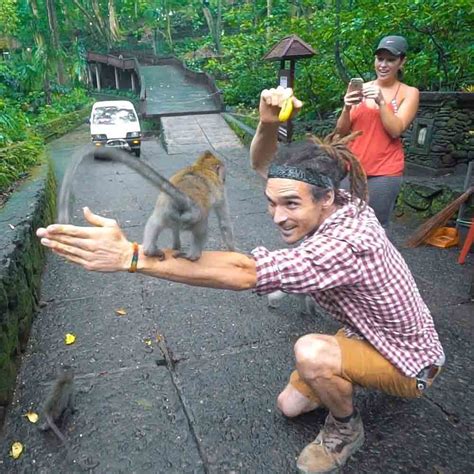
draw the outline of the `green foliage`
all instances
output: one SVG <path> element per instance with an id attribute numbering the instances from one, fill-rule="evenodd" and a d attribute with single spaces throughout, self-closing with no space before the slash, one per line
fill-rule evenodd
<path id="1" fill-rule="evenodd" d="M 223 14 L 225 33 L 222 38 L 223 57 L 204 60 L 189 59 L 190 53 L 210 43 L 209 38 L 196 38 L 178 43 L 174 50 L 191 67 L 207 71 L 217 78 L 227 104 L 255 106 L 261 89 L 276 85 L 279 63 L 269 64 L 261 60 L 262 56 L 283 37 L 296 33 L 318 52 L 313 58 L 296 61 L 295 93 L 307 104 L 302 112 L 307 120 L 320 119 L 337 110 L 341 105 L 347 77 L 360 76 L 367 80 L 374 79 L 373 63 L 375 46 L 382 37 L 389 34 L 403 34 L 410 44 L 405 71 L 405 82 L 422 90 L 466 90 L 474 80 L 474 70 L 471 59 L 474 49 L 472 39 L 467 33 L 473 20 L 472 2 L 461 0 L 446 2 L 439 0 L 383 0 L 375 5 L 373 0 L 362 0 L 341 3 L 340 12 L 332 2 L 301 1 L 290 7 L 287 2 L 277 0 L 273 2 L 272 16 L 266 16 L 266 2 L 246 2 L 227 7 Z M 336 45 L 339 45 L 340 65 L 336 60 Z"/>
<path id="2" fill-rule="evenodd" d="M 9 145 L 14 142 L 26 139 L 29 122 L 26 114 L 17 105 L 14 101 L 6 99 L 0 99 L 0 147 Z"/>
<path id="3" fill-rule="evenodd" d="M 92 102 L 86 91 L 80 88 L 69 88 L 56 86 L 54 93 L 52 95 L 52 105 L 47 104 L 41 105 L 38 109 L 33 121 L 34 124 L 39 124 L 50 121 L 54 119 L 60 118 L 66 114 L 83 108 Z"/>
<path id="4" fill-rule="evenodd" d="M 56 114 L 56 118 L 51 118 L 47 121 L 42 121 L 35 126 L 35 130 L 43 139 L 48 140 L 62 135 L 77 127 L 90 113 L 90 107 L 86 107 L 82 109 L 68 113 Z"/>
<path id="5" fill-rule="evenodd" d="M 33 165 L 37 164 L 40 155 L 44 147 L 44 143 L 41 137 L 33 134 L 29 133 L 24 141 L 19 142 L 6 146 L 0 148 L 0 192 L 4 192 L 12 182 L 16 181 L 30 169 Z"/>
<path id="6" fill-rule="evenodd" d="M 19 26 L 20 21 L 18 16 L 18 12 L 16 4 L 16 0 L 2 0 L 0 3 L 0 36 L 5 35 L 11 36 L 17 33 Z"/>
<path id="7" fill-rule="evenodd" d="M 92 103 L 84 89 L 54 86 L 52 93 L 52 105 L 46 104 L 43 91 L 34 92 L 24 95 L 18 92 L 12 93 L 10 98 L 0 99 L 0 192 L 5 191 L 9 185 L 18 179 L 35 164 L 44 147 L 44 141 L 54 136 L 58 136 L 77 126 L 89 112 L 89 107 L 84 108 Z"/>

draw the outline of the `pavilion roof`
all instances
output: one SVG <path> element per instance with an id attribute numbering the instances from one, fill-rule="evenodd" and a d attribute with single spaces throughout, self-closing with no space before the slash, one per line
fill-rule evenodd
<path id="1" fill-rule="evenodd" d="M 296 35 L 291 35 L 282 39 L 275 45 L 272 48 L 263 58 L 265 60 L 284 60 L 306 58 L 310 57 L 316 54 L 315 50 L 311 46 Z"/>

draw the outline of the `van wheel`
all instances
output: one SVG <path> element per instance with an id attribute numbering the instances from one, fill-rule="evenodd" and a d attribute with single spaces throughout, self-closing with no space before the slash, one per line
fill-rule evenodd
<path id="1" fill-rule="evenodd" d="M 140 157 L 140 149 L 135 149 L 134 152 L 134 154 L 138 157 Z"/>

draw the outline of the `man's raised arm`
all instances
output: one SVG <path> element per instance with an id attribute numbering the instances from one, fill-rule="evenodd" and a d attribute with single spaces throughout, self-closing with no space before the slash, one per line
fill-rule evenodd
<path id="1" fill-rule="evenodd" d="M 293 95 L 292 89 L 279 86 L 276 88 L 262 90 L 259 107 L 260 121 L 255 135 L 250 146 L 250 155 L 251 165 L 263 178 L 267 177 L 268 168 L 278 148 L 277 138 L 279 123 L 278 115 L 285 99 Z M 294 110 L 292 116 L 301 109 L 303 103 L 293 96 L 292 98 Z"/>

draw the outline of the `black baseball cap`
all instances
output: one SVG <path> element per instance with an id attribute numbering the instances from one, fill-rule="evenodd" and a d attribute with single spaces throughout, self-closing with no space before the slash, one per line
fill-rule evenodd
<path id="1" fill-rule="evenodd" d="M 401 36 L 385 36 L 380 42 L 375 52 L 376 54 L 380 50 L 384 49 L 388 51 L 394 55 L 397 56 L 405 55 L 408 48 L 408 44 L 405 38 Z"/>

